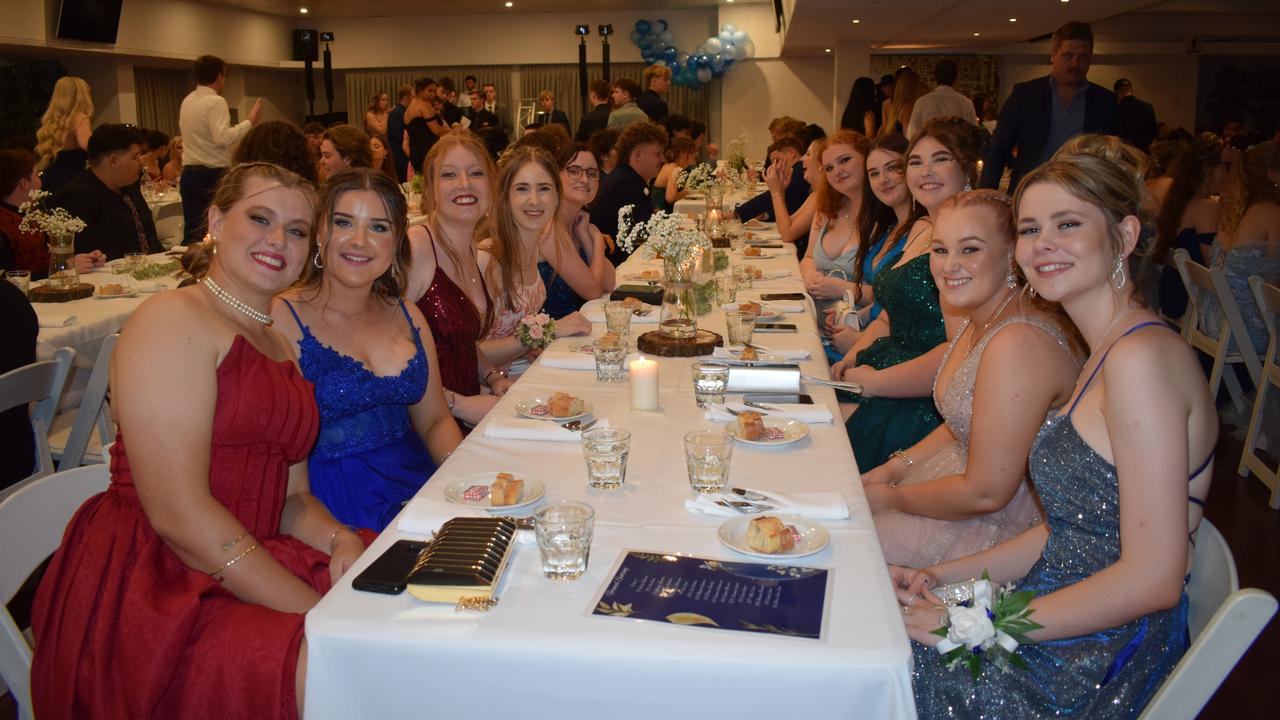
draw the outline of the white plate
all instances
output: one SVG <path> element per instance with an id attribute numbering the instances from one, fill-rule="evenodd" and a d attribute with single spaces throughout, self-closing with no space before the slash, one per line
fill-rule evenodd
<path id="1" fill-rule="evenodd" d="M 122 298 L 132 298 L 138 296 L 138 291 L 134 289 L 123 293 L 106 295 L 95 292 L 94 297 L 98 299 L 103 300 Z"/>
<path id="2" fill-rule="evenodd" d="M 763 419 L 764 425 L 768 428 L 776 428 L 782 430 L 785 438 L 778 440 L 747 440 L 741 434 L 739 421 L 735 420 L 727 426 L 727 431 L 734 437 L 736 441 L 751 445 L 767 447 L 776 447 L 790 445 L 803 439 L 809 435 L 809 427 L 804 423 L 795 419 L 785 418 L 776 418 L 766 415 Z"/>
<path id="3" fill-rule="evenodd" d="M 742 229 L 749 231 L 763 231 L 774 230 L 776 227 L 776 223 L 756 220 L 751 220 L 746 222 L 742 223 Z"/>
<path id="4" fill-rule="evenodd" d="M 824 527 L 810 520 L 799 516 L 770 513 L 746 515 L 729 519 L 719 526 L 717 535 L 721 543 L 732 550 L 750 556 L 768 559 L 781 558 L 794 558 L 812 555 L 826 548 L 830 542 L 830 534 Z M 778 518 L 785 524 L 793 526 L 799 535 L 795 546 L 791 551 L 773 554 L 763 553 L 751 549 L 747 542 L 748 527 L 753 518 L 771 515 Z"/>
<path id="5" fill-rule="evenodd" d="M 525 484 L 518 502 L 510 505 L 491 506 L 487 492 L 480 500 L 469 500 L 462 496 L 469 487 L 480 485 L 489 487 L 497 477 L 497 471 L 474 473 L 458 478 L 447 484 L 444 491 L 446 499 L 453 503 L 485 509 L 494 512 L 503 512 L 527 506 L 542 498 L 545 493 L 544 483 L 539 479 L 517 473 L 511 473 L 518 479 L 523 480 Z"/>
<path id="6" fill-rule="evenodd" d="M 782 257 L 788 252 L 784 249 L 759 249 L 760 255 L 747 255 L 741 251 L 733 251 L 745 260 L 757 260 L 768 259 L 778 257 Z"/>
<path id="7" fill-rule="evenodd" d="M 565 422 L 586 417 L 592 412 L 593 406 L 588 401 L 583 400 L 583 412 L 570 416 L 554 417 L 550 413 L 543 415 L 536 414 L 532 412 L 532 408 L 547 404 L 547 399 L 542 397 L 536 397 L 526 401 L 521 401 L 516 404 L 516 411 L 520 416 L 531 419 L 544 420 L 553 420 L 557 422 Z"/>

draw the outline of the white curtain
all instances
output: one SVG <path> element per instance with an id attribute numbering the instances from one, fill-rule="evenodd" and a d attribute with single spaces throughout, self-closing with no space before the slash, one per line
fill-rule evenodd
<path id="1" fill-rule="evenodd" d="M 135 67 L 134 75 L 139 127 L 160 130 L 172 136 L 179 134 L 179 113 L 182 100 L 190 91 L 193 84 L 186 70 Z"/>

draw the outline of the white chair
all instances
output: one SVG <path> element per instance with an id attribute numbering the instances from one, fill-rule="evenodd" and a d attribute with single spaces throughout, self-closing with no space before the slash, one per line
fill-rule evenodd
<path id="1" fill-rule="evenodd" d="M 0 598 L 6 605 L 39 565 L 58 548 L 70 518 L 89 497 L 106 489 L 109 482 L 109 472 L 106 465 L 98 464 L 36 478 L 0 503 L 0 546 L 5 548 L 0 565 Z M 30 674 L 33 648 L 5 606 L 0 608 L 0 674 L 17 702 L 19 717 L 28 720 L 33 717 L 30 692 Z"/>
<path id="2" fill-rule="evenodd" d="M 1259 276 L 1251 276 L 1249 280 L 1252 292 L 1268 330 L 1269 344 L 1266 349 L 1260 378 L 1258 382 L 1251 420 L 1244 441 L 1244 446 L 1237 473 L 1244 478 L 1251 471 L 1270 489 L 1269 508 L 1280 509 L 1280 464 L 1270 468 L 1256 452 L 1268 397 L 1271 392 L 1280 389 L 1280 367 L 1278 359 L 1280 352 L 1280 288 L 1266 283 Z M 1272 427 L 1271 442 L 1280 441 L 1280 434 Z"/>
<path id="3" fill-rule="evenodd" d="M 48 432 L 74 362 L 76 352 L 70 348 L 61 348 L 54 353 L 54 359 L 36 362 L 0 375 L 0 411 L 36 403 L 30 414 L 36 446 L 37 467 L 27 479 L 0 492 L 0 501 L 30 479 L 48 474 L 55 471 L 48 442 Z"/>
<path id="4" fill-rule="evenodd" d="M 1210 269 L 1192 260 L 1184 249 L 1178 249 L 1174 254 L 1175 264 L 1189 296 L 1188 310 L 1183 319 L 1183 335 L 1193 347 L 1210 356 L 1213 361 L 1209 379 L 1209 390 L 1216 397 L 1220 383 L 1225 382 L 1230 397 L 1237 411 L 1243 417 L 1248 411 L 1248 405 L 1239 382 L 1233 372 L 1223 372 L 1228 364 L 1244 364 L 1255 385 L 1260 375 L 1261 367 L 1233 296 L 1226 282 L 1225 270 L 1220 267 Z M 1204 322 L 1206 296 L 1215 298 L 1224 318 L 1215 336 L 1206 330 Z M 1237 350 L 1230 350 L 1234 339 Z"/>
<path id="5" fill-rule="evenodd" d="M 1202 520 L 1196 538 L 1191 578 L 1186 591 L 1190 601 L 1188 628 L 1192 642 L 1190 647 L 1141 714 L 1140 720 L 1194 719 L 1277 610 L 1277 599 L 1267 592 L 1256 589 L 1239 589 L 1235 564 L 1230 550 L 1221 534 L 1208 520 Z"/>
<path id="6" fill-rule="evenodd" d="M 111 355 L 120 334 L 116 333 L 106 337 L 103 341 L 78 408 L 59 415 L 53 421 L 49 434 L 49 444 L 51 455 L 58 460 L 58 470 L 67 470 L 88 462 L 96 463 L 104 461 L 102 446 L 114 440 L 115 426 L 111 418 L 109 404 L 106 399 L 108 389 Z"/>

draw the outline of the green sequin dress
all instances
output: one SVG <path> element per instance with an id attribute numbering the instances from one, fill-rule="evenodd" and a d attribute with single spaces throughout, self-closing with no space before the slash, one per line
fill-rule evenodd
<path id="1" fill-rule="evenodd" d="M 880 370 L 911 360 L 945 342 L 946 334 L 937 290 L 929 268 L 929 253 L 923 253 L 905 264 L 881 270 L 874 280 L 875 297 L 889 315 L 891 330 L 889 335 L 876 340 L 856 355 L 856 363 Z M 910 447 L 927 435 L 942 422 L 931 396 L 926 394 L 918 398 L 869 398 L 860 400 L 860 407 L 846 422 L 846 429 L 860 470 L 867 470 L 883 464 L 893 451 Z"/>

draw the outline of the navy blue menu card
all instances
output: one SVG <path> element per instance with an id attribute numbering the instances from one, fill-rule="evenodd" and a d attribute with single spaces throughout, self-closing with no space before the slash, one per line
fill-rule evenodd
<path id="1" fill-rule="evenodd" d="M 829 570 L 777 564 L 726 561 L 630 550 L 626 552 L 600 596 L 592 614 L 720 629 L 763 633 L 816 639 L 821 638 Z"/>

